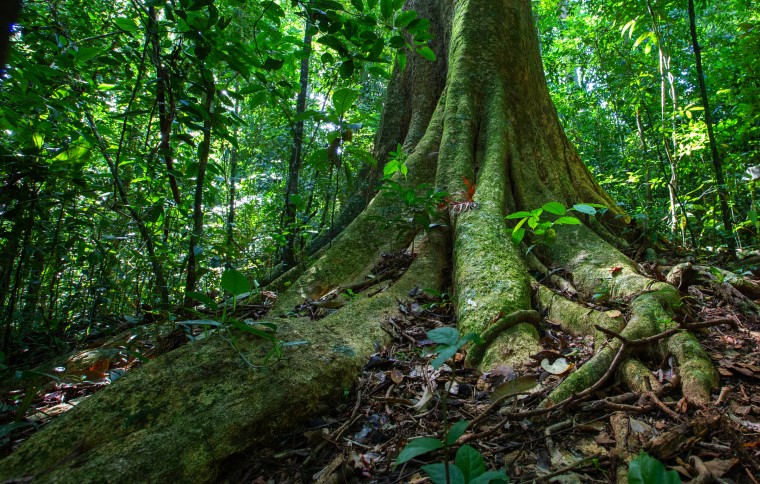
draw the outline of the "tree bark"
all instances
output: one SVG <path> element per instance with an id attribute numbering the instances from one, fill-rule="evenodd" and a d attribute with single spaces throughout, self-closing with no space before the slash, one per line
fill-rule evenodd
<path id="1" fill-rule="evenodd" d="M 164 63 L 165 61 L 162 56 L 158 20 L 154 6 L 149 6 L 148 11 L 148 29 L 150 40 L 152 44 L 152 59 L 156 72 L 156 102 L 158 106 L 160 135 L 159 154 L 163 158 L 167 171 L 167 175 L 173 200 L 178 207 L 182 203 L 176 178 L 174 174 L 173 157 L 173 152 L 170 141 L 175 113 L 175 108 L 171 84 L 171 70 Z"/>
<path id="2" fill-rule="evenodd" d="M 216 89 L 212 73 L 203 68 L 200 73 L 203 80 L 204 92 L 203 97 L 204 111 L 207 115 L 203 125 L 203 137 L 198 150 L 198 173 L 196 179 L 192 219 L 192 229 L 189 239 L 188 263 L 185 290 L 186 296 L 184 302 L 185 306 L 191 306 L 193 299 L 186 295 L 196 290 L 197 280 L 197 258 L 200 240 L 202 236 L 204 215 L 203 208 L 203 197 L 206 172 L 210 153 L 211 135 L 214 114 L 213 112 Z"/>
<path id="3" fill-rule="evenodd" d="M 297 226 L 297 206 L 293 199 L 299 192 L 299 180 L 302 163 L 302 156 L 304 125 L 304 120 L 297 117 L 305 112 L 308 93 L 309 67 L 312 48 L 312 40 L 310 15 L 307 9 L 305 14 L 302 56 L 300 67 L 300 90 L 297 97 L 296 106 L 296 118 L 293 125 L 293 135 L 285 197 L 285 211 L 283 219 L 282 228 L 286 233 L 282 261 L 288 268 L 296 264 L 296 244 L 299 237 L 299 230 Z"/>

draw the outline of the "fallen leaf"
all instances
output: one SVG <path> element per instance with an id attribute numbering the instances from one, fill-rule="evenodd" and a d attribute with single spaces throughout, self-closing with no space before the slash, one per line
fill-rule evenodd
<path id="1" fill-rule="evenodd" d="M 714 478 L 719 478 L 723 476 L 729 472 L 739 461 L 739 459 L 734 458 L 732 459 L 717 459 L 706 462 L 703 463 L 708 469 Z"/>
<path id="2" fill-rule="evenodd" d="M 399 384 L 403 381 L 404 377 L 403 373 L 399 370 L 395 369 L 390 372 L 390 377 L 392 381 L 396 384 Z"/>
<path id="3" fill-rule="evenodd" d="M 569 364 L 565 358 L 557 358 L 553 363 L 548 359 L 543 359 L 541 363 L 542 368 L 549 373 L 556 375 L 562 375 L 570 371 L 575 365 L 573 364 Z"/>

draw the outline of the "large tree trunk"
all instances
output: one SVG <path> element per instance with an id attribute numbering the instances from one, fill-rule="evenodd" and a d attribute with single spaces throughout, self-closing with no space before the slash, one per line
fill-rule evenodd
<path id="1" fill-rule="evenodd" d="M 452 286 L 461 331 L 487 333 L 488 346 L 470 352 L 482 370 L 506 364 L 516 368 L 540 347 L 531 300 L 572 331 L 598 335 L 599 353 L 551 393 L 545 405 L 557 403 L 600 380 L 612 363 L 622 343 L 596 331 L 593 324 L 602 324 L 632 341 L 674 326 L 669 316 L 680 299 L 674 287 L 639 276 L 635 265 L 610 244 L 620 241 L 592 217 L 585 226 L 557 231 L 557 242 L 538 257 L 525 258 L 525 249 L 512 245 L 504 216 L 512 211 L 534 209 L 549 201 L 599 203 L 610 207 L 608 219 L 625 219 L 591 176 L 564 135 L 546 87 L 529 0 L 443 0 L 425 3 L 438 41 L 436 65 L 414 56 L 405 72 L 396 72 L 391 89 L 410 87 L 404 79 L 413 76 L 418 96 L 407 111 L 394 89 L 387 97 L 408 115 L 405 122 L 387 108 L 381 133 L 395 133 L 408 153 L 409 177 L 397 180 L 410 186 L 432 182 L 454 196 L 466 189 L 463 178 L 476 185 L 472 209 L 443 215 L 446 223 L 414 241 L 415 258 L 406 272 L 376 295 L 351 298 L 343 308 L 319 321 L 276 317 L 308 298 L 317 299 L 363 282 L 381 253 L 406 249 L 415 237 L 410 226 L 394 237 L 376 219 L 403 210 L 394 199 L 379 195 L 280 297 L 268 320 L 279 323 L 282 340 L 306 340 L 310 343 L 286 349 L 284 358 L 266 369 L 250 368 L 241 357 L 253 362 L 268 349 L 257 340 L 237 338 L 237 353 L 225 339 L 214 337 L 175 350 L 124 377 L 36 435 L 0 464 L 0 479 L 36 474 L 50 480 L 85 481 L 106 477 L 115 481 L 183 479 L 208 482 L 228 476 L 228 464 L 318 410 L 349 386 L 377 345 L 388 341 L 380 325 L 396 312 L 398 299 L 405 299 L 413 288 Z M 694 337 L 681 331 L 655 349 L 673 353 L 681 366 L 684 395 L 696 404 L 707 404 L 717 376 Z M 631 301 L 628 322 L 590 311 L 533 281 L 527 266 L 547 273 L 546 280 L 588 296 L 603 290 L 619 301 Z M 632 385 L 648 379 L 635 371 L 644 365 L 632 363 L 622 377 Z M 516 325 L 504 325 L 501 335 L 488 325 L 501 314 Z M 572 277 L 563 280 L 545 270 L 548 265 L 563 266 Z M 407 123 L 405 130 L 394 130 L 395 123 Z"/>

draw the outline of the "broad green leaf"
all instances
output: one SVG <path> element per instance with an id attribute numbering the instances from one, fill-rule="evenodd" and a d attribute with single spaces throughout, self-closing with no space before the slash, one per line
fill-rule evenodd
<path id="1" fill-rule="evenodd" d="M 634 49 L 637 48 L 640 44 L 642 42 L 647 38 L 650 36 L 650 32 L 646 32 L 638 37 L 636 41 L 634 42 L 633 47 Z"/>
<path id="2" fill-rule="evenodd" d="M 451 426 L 448 432 L 446 440 L 449 445 L 453 444 L 457 439 L 463 435 L 469 425 L 469 421 L 465 420 L 460 420 Z"/>
<path id="3" fill-rule="evenodd" d="M 389 80 L 391 76 L 389 72 L 385 69 L 379 66 L 370 66 L 368 69 L 369 72 L 373 74 L 381 77 L 387 80 Z"/>
<path id="4" fill-rule="evenodd" d="M 458 346 L 441 345 L 435 349 L 438 353 L 437 357 L 432 360 L 430 364 L 434 369 L 440 368 L 446 361 L 455 356 L 458 350 Z"/>
<path id="5" fill-rule="evenodd" d="M 32 136 L 32 142 L 35 147 L 39 150 L 41 150 L 42 149 L 44 144 L 44 140 L 43 136 L 38 133 L 34 133 Z"/>
<path id="6" fill-rule="evenodd" d="M 188 320 L 180 321 L 177 323 L 186 326 L 207 326 L 218 327 L 222 325 L 220 322 L 214 320 L 206 319 L 199 319 L 197 320 Z"/>
<path id="7" fill-rule="evenodd" d="M 464 484 L 467 482 L 464 477 L 461 470 L 454 464 L 448 464 L 449 478 L 447 482 L 446 469 L 444 463 L 437 463 L 424 466 L 422 468 L 429 476 L 433 484 Z"/>
<path id="8" fill-rule="evenodd" d="M 271 71 L 275 71 L 281 69 L 284 64 L 284 60 L 270 57 L 268 57 L 264 63 L 264 69 Z"/>
<path id="9" fill-rule="evenodd" d="M 482 474 L 486 471 L 485 461 L 480 453 L 470 445 L 463 445 L 457 452 L 455 460 L 456 465 L 461 471 L 466 481 L 469 482 L 476 477 Z"/>
<path id="10" fill-rule="evenodd" d="M 362 0 L 351 0 L 351 2 L 354 7 L 357 11 L 361 12 L 365 9 L 364 8 Z"/>
<path id="11" fill-rule="evenodd" d="M 339 68 L 339 73 L 342 79 L 346 79 L 350 78 L 353 74 L 355 70 L 355 63 L 351 58 L 342 62 Z"/>
<path id="12" fill-rule="evenodd" d="M 418 439 L 411 440 L 403 449 L 396 460 L 395 466 L 396 465 L 402 464 L 416 457 L 440 448 L 444 447 L 444 443 L 441 440 L 433 438 L 416 438 Z"/>
<path id="13" fill-rule="evenodd" d="M 591 215 L 591 216 L 596 215 L 597 211 L 592 205 L 588 204 L 576 204 L 573 206 L 573 210 L 584 214 Z"/>
<path id="14" fill-rule="evenodd" d="M 626 23 L 621 32 L 622 36 L 625 36 L 626 32 L 629 31 L 629 39 L 632 38 L 636 22 L 636 18 Z"/>
<path id="15" fill-rule="evenodd" d="M 533 216 L 530 212 L 523 211 L 519 211 L 510 214 L 505 217 L 507 219 L 516 219 Z"/>
<path id="16" fill-rule="evenodd" d="M 275 342 L 277 339 L 274 335 L 268 332 L 257 329 L 255 327 L 234 319 L 231 319 L 226 322 L 230 325 L 242 331 L 247 332 L 259 337 Z"/>
<path id="17" fill-rule="evenodd" d="M 542 208 L 546 211 L 553 214 L 560 216 L 566 214 L 566 208 L 561 204 L 557 202 L 551 202 L 544 204 Z"/>
<path id="18" fill-rule="evenodd" d="M 341 117 L 348 111 L 359 96 L 359 91 L 347 88 L 342 88 L 335 91 L 332 96 L 333 106 L 339 117 Z"/>
<path id="19" fill-rule="evenodd" d="M 628 474 L 628 484 L 649 484 L 653 483 L 662 484 L 680 484 L 681 482 L 679 475 L 675 470 L 667 471 L 664 465 L 658 460 L 650 456 L 642 450 L 638 457 L 630 462 Z"/>
<path id="20" fill-rule="evenodd" d="M 114 18 L 114 23 L 121 29 L 128 32 L 137 32 L 139 29 L 137 25 L 133 19 L 125 18 Z"/>
<path id="21" fill-rule="evenodd" d="M 399 13 L 394 22 L 395 26 L 400 28 L 406 26 L 417 17 L 417 13 L 413 10 L 403 11 L 403 12 Z"/>
<path id="22" fill-rule="evenodd" d="M 457 329 L 450 327 L 441 327 L 428 331 L 426 334 L 429 339 L 435 343 L 440 344 L 451 346 L 456 345 L 459 335 Z"/>
<path id="23" fill-rule="evenodd" d="M 221 284 L 224 289 L 236 296 L 250 291 L 250 283 L 244 274 L 234 269 L 227 269 L 222 275 L 222 280 Z"/>
<path id="24" fill-rule="evenodd" d="M 389 20 L 393 13 L 393 4 L 392 0 L 380 0 L 380 7 L 381 13 L 384 19 Z"/>
<path id="25" fill-rule="evenodd" d="M 100 48 L 92 47 L 82 47 L 77 50 L 76 57 L 79 62 L 85 62 L 93 59 L 100 55 L 102 51 Z"/>
<path id="26" fill-rule="evenodd" d="M 186 296 L 191 298 L 204 304 L 212 309 L 216 309 L 217 305 L 215 301 L 211 298 L 205 294 L 194 291 L 186 292 Z"/>
<path id="27" fill-rule="evenodd" d="M 417 53 L 419 54 L 426 59 L 430 61 L 434 61 L 436 60 L 436 56 L 432 49 L 426 46 L 421 47 L 417 48 Z"/>
<path id="28" fill-rule="evenodd" d="M 430 20 L 422 18 L 417 18 L 410 22 L 406 29 L 413 35 L 417 36 L 416 35 L 424 33 L 428 31 L 430 26 Z"/>
<path id="29" fill-rule="evenodd" d="M 19 428 L 23 428 L 31 426 L 35 426 L 37 425 L 30 422 L 12 422 L 6 424 L 0 425 L 0 441 L 8 435 L 14 430 Z"/>
<path id="30" fill-rule="evenodd" d="M 581 224 L 580 220 L 575 217 L 569 216 L 564 216 L 566 217 L 561 217 L 553 223 L 556 225 L 579 225 Z"/>
<path id="31" fill-rule="evenodd" d="M 525 233 L 526 232 L 524 228 L 516 228 L 513 232 L 511 237 L 512 241 L 515 245 L 519 245 L 522 241 L 524 239 Z"/>
<path id="32" fill-rule="evenodd" d="M 407 64 L 407 55 L 403 52 L 399 51 L 397 55 L 397 58 L 399 69 L 403 71 L 405 68 Z"/>

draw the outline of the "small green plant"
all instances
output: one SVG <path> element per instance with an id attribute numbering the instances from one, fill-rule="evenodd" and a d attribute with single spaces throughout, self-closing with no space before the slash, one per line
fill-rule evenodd
<path id="1" fill-rule="evenodd" d="M 507 215 L 506 220 L 519 220 L 517 224 L 513 229 L 511 238 L 514 244 L 519 245 L 523 240 L 529 228 L 536 240 L 529 250 L 539 243 L 552 243 L 556 236 L 555 226 L 562 225 L 580 225 L 581 221 L 577 217 L 565 214 L 572 211 L 591 216 L 597 215 L 598 209 L 606 210 L 605 205 L 595 204 L 577 204 L 569 209 L 557 202 L 549 202 L 538 208 L 531 211 L 520 211 Z M 545 212 L 559 217 L 554 220 L 550 220 L 542 217 Z"/>
<path id="2" fill-rule="evenodd" d="M 661 484 L 680 484 L 681 480 L 677 472 L 672 470 L 667 471 L 664 465 L 658 460 L 650 456 L 642 450 L 638 457 L 630 462 L 628 474 L 628 484 L 650 484 L 654 483 Z"/>
<path id="3" fill-rule="evenodd" d="M 408 187 L 389 178 L 385 178 L 381 190 L 401 202 L 401 210 L 390 217 L 385 218 L 384 222 L 389 225 L 411 226 L 415 233 L 421 228 L 427 232 L 434 226 L 433 222 L 439 207 L 447 196 L 445 192 L 438 191 L 429 184 L 422 184 L 415 187 Z"/>
<path id="4" fill-rule="evenodd" d="M 257 322 L 249 323 L 238 320 L 228 315 L 227 311 L 230 304 L 226 302 L 221 304 L 222 313 L 220 321 L 206 319 L 184 322 L 189 334 L 189 325 L 199 325 L 205 327 L 204 336 L 208 335 L 211 328 L 224 329 L 230 337 L 229 341 L 238 354 L 234 336 L 230 330 L 234 329 L 254 335 L 270 342 L 272 347 L 263 358 L 264 363 L 274 357 L 278 359 L 282 356 L 282 347 L 297 343 L 285 343 L 276 337 L 277 325 L 273 323 L 263 322 Z M 235 312 L 238 299 L 251 293 L 251 286 L 246 276 L 237 270 L 229 268 L 222 273 L 221 285 L 224 290 L 231 294 L 231 313 Z M 203 293 L 191 292 L 186 295 L 204 304 L 213 311 L 217 311 L 220 307 L 213 299 Z M 190 336 L 191 340 L 198 339 Z"/>
<path id="5" fill-rule="evenodd" d="M 384 178 L 388 179 L 397 172 L 401 172 L 404 177 L 406 177 L 408 173 L 408 168 L 406 165 L 407 155 L 403 150 L 401 144 L 397 144 L 396 151 L 390 151 L 390 158 L 384 167 Z"/>
<path id="6" fill-rule="evenodd" d="M 442 292 L 432 288 L 424 288 L 423 291 L 433 297 L 436 301 L 429 303 L 424 305 L 425 309 L 434 310 L 440 308 L 445 308 L 451 304 L 451 300 L 450 295 L 446 292 Z"/>
<path id="7" fill-rule="evenodd" d="M 443 439 L 424 437 L 411 440 L 399 455 L 396 461 L 396 465 L 400 465 L 414 458 L 439 449 L 444 450 L 444 461 L 427 465 L 422 468 L 428 475 L 434 484 L 464 483 L 470 484 L 505 483 L 510 481 L 504 470 L 494 471 L 487 471 L 485 462 L 482 456 L 475 448 L 466 444 L 461 446 L 457 451 L 453 463 L 449 461 L 450 449 L 468 428 L 469 421 L 461 420 L 450 426 L 446 423 Z M 461 338 L 455 328 L 446 327 L 432 330 L 427 332 L 427 337 L 438 345 L 429 353 L 438 355 L 429 364 L 434 368 L 438 369 L 448 360 L 453 357 L 460 348 L 469 342 L 479 343 L 481 339 L 474 333 L 470 333 Z M 447 411 L 447 392 L 443 392 L 441 399 L 445 418 Z M 452 376 L 451 384 L 456 377 Z"/>

